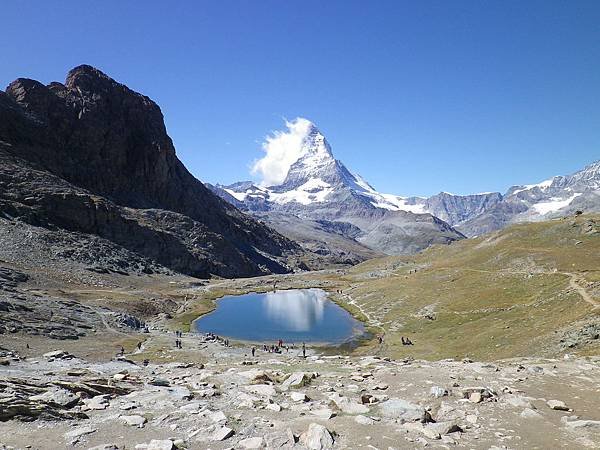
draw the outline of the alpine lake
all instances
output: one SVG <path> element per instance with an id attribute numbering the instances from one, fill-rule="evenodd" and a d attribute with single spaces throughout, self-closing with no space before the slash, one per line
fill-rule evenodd
<path id="1" fill-rule="evenodd" d="M 200 333 L 212 333 L 219 336 L 244 341 L 263 343 L 282 340 L 287 344 L 309 343 L 338 346 L 349 343 L 365 335 L 364 325 L 345 310 L 327 298 L 327 293 L 320 289 L 293 289 L 291 290 L 280 290 L 264 293 L 250 293 L 242 295 L 231 295 L 220 298 L 214 311 L 197 319 L 194 323 L 195 329 Z"/>

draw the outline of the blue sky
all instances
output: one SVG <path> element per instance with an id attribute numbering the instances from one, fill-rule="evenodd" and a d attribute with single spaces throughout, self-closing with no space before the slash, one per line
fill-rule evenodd
<path id="1" fill-rule="evenodd" d="M 64 81 L 67 70 L 82 63 L 92 64 L 135 90 L 148 95 L 160 105 L 180 157 L 194 175 L 206 181 L 226 183 L 249 178 L 249 165 L 262 156 L 261 143 L 269 132 L 284 128 L 284 118 L 306 117 L 316 123 L 329 140 L 337 157 L 381 191 L 405 195 L 429 195 L 443 190 L 458 193 L 504 190 L 511 184 L 536 182 L 553 175 L 569 173 L 600 157 L 600 2 L 596 1 L 338 1 L 258 1 L 168 2 L 148 1 L 55 2 L 3 1 L 0 33 L 0 86 L 20 76 L 46 81 Z"/>

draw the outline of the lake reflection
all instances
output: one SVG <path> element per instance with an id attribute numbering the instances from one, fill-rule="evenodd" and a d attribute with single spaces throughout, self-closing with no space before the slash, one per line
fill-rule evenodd
<path id="1" fill-rule="evenodd" d="M 254 293 L 237 296 L 226 296 L 219 300 L 215 311 L 198 319 L 194 324 L 199 332 L 210 332 L 235 339 L 267 342 L 282 339 L 286 342 L 309 342 L 342 343 L 363 332 L 363 326 L 346 311 L 328 299 L 326 293 L 319 289 L 306 289 L 302 290 L 284 290 L 260 294 Z"/>
<path id="2" fill-rule="evenodd" d="M 265 313 L 272 321 L 277 321 L 285 325 L 289 329 L 295 331 L 309 331 L 318 322 L 323 320 L 326 298 L 326 292 L 318 290 L 294 290 L 292 291 L 280 291 L 265 294 L 265 298 L 263 302 Z"/>

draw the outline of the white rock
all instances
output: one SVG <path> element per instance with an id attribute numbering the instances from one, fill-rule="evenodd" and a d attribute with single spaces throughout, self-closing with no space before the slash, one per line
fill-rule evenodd
<path id="1" fill-rule="evenodd" d="M 173 450 L 176 448 L 171 440 L 167 439 L 168 440 L 152 440 L 146 444 L 139 444 L 135 446 L 135 449 L 140 450 Z"/>
<path id="2" fill-rule="evenodd" d="M 58 350 L 49 352 L 43 354 L 43 357 L 49 359 L 63 359 L 70 358 L 74 357 L 67 352 L 63 350 Z"/>
<path id="3" fill-rule="evenodd" d="M 270 411 L 280 412 L 282 408 L 281 407 L 280 405 L 274 403 L 270 403 L 265 406 L 265 409 L 272 410 Z"/>
<path id="4" fill-rule="evenodd" d="M 311 379 L 314 378 L 312 374 L 304 372 L 294 372 L 283 382 L 281 386 L 282 390 L 286 390 L 291 388 L 295 388 L 302 387 L 310 383 Z"/>
<path id="5" fill-rule="evenodd" d="M 64 389 L 53 389 L 40 394 L 29 397 L 30 400 L 49 404 L 54 404 L 63 407 L 67 408 L 72 406 L 76 404 L 80 401 L 79 397 L 71 392 Z"/>
<path id="6" fill-rule="evenodd" d="M 370 425 L 376 422 L 372 418 L 362 415 L 358 415 L 356 416 L 355 417 L 355 422 L 356 422 L 362 425 Z"/>
<path id="7" fill-rule="evenodd" d="M 391 398 L 391 399 L 380 404 L 380 409 L 383 416 L 392 419 L 401 419 L 405 421 L 419 421 L 423 419 L 426 414 L 426 412 L 424 408 L 420 406 L 398 398 Z"/>
<path id="8" fill-rule="evenodd" d="M 276 395 L 276 391 L 274 386 L 265 384 L 258 384 L 254 385 L 245 386 L 244 389 L 248 392 L 265 397 L 272 397 Z"/>
<path id="9" fill-rule="evenodd" d="M 478 420 L 478 416 L 473 414 L 467 414 L 465 418 L 467 422 L 471 423 L 472 424 L 476 424 Z"/>
<path id="10" fill-rule="evenodd" d="M 311 423 L 309 426 L 307 431 L 300 436 L 300 443 L 310 450 L 322 450 L 333 449 L 334 440 L 331 434 L 327 428 L 317 423 Z"/>
<path id="11" fill-rule="evenodd" d="M 355 402 L 346 397 L 341 396 L 335 393 L 330 396 L 330 400 L 334 402 L 337 407 L 343 412 L 349 414 L 364 414 L 369 412 L 369 408 L 365 405 Z"/>
<path id="12" fill-rule="evenodd" d="M 547 405 L 550 409 L 562 411 L 570 411 L 570 410 L 566 405 L 565 403 L 559 400 L 549 400 L 548 402 L 547 400 Z"/>
<path id="13" fill-rule="evenodd" d="M 309 400 L 309 399 L 305 393 L 297 392 L 292 392 L 290 395 L 291 399 L 295 402 L 305 402 Z"/>
<path id="14" fill-rule="evenodd" d="M 227 421 L 227 417 L 222 411 L 219 411 L 209 414 L 209 418 L 214 422 L 219 423 L 217 422 Z"/>
<path id="15" fill-rule="evenodd" d="M 430 393 L 433 397 L 438 398 L 440 398 L 448 395 L 448 391 L 444 388 L 438 386 L 434 386 L 430 388 Z"/>
<path id="16" fill-rule="evenodd" d="M 566 426 L 572 429 L 579 429 L 596 430 L 600 431 L 600 421 L 588 420 L 575 420 L 566 422 Z"/>
<path id="17" fill-rule="evenodd" d="M 530 408 L 525 408 L 520 414 L 521 418 L 531 419 L 540 418 L 542 417 L 539 413 L 534 410 Z"/>
<path id="18" fill-rule="evenodd" d="M 231 428 L 225 427 L 220 427 L 212 434 L 211 439 L 211 440 L 216 441 L 222 441 L 227 439 L 232 436 L 233 436 L 234 432 Z"/>
<path id="19" fill-rule="evenodd" d="M 74 439 L 84 435 L 93 433 L 97 431 L 97 430 L 88 426 L 83 426 L 85 427 L 78 428 L 65 433 L 64 436 L 66 440 Z"/>
<path id="20" fill-rule="evenodd" d="M 238 444 L 241 448 L 246 449 L 262 449 L 263 447 L 263 438 L 261 437 L 251 437 L 253 438 L 249 438 L 241 440 Z"/>
<path id="21" fill-rule="evenodd" d="M 407 429 L 413 431 L 418 432 L 422 434 L 426 437 L 430 439 L 441 439 L 440 433 L 433 429 L 429 428 L 429 427 L 417 422 L 405 422 L 402 426 Z"/>
<path id="22" fill-rule="evenodd" d="M 124 415 L 119 418 L 126 424 L 132 426 L 136 426 L 140 428 L 144 428 L 143 427 L 146 422 L 146 420 L 143 416 L 137 415 Z"/>
<path id="23" fill-rule="evenodd" d="M 327 420 L 335 416 L 335 414 L 331 409 L 327 408 L 322 408 L 324 409 L 311 410 L 309 413 L 321 419 L 326 420 Z"/>
<path id="24" fill-rule="evenodd" d="M 103 395 L 98 395 L 93 397 L 89 399 L 84 400 L 86 407 L 91 410 L 103 410 L 108 407 L 109 403 L 110 396 L 105 394 Z"/>

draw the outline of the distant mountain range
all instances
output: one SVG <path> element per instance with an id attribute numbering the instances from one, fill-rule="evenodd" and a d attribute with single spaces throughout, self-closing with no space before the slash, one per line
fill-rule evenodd
<path id="1" fill-rule="evenodd" d="M 275 186 L 264 187 L 248 182 L 235 183 L 229 186 L 208 186 L 216 193 L 239 208 L 260 217 L 282 234 L 291 236 L 310 250 L 355 262 L 373 256 L 374 251 L 380 254 L 415 253 L 435 243 L 448 243 L 465 237 L 441 219 L 423 211 L 420 205 L 404 205 L 404 200 L 395 196 L 377 193 L 365 180 L 349 171 L 342 162 L 334 158 L 329 144 L 324 136 L 314 124 L 310 124 L 303 139 L 300 156 L 291 166 L 283 183 Z M 334 234 L 337 240 L 330 240 Z M 345 244 L 340 247 L 340 239 Z"/>
<path id="2" fill-rule="evenodd" d="M 281 233 L 298 241 L 311 250 L 358 260 L 372 256 L 372 251 L 388 254 L 401 254 L 414 253 L 436 243 L 446 243 L 496 230 L 515 222 L 543 220 L 573 213 L 578 210 L 589 212 L 600 211 L 600 160 L 569 176 L 558 176 L 537 184 L 511 187 L 504 195 L 497 192 L 468 195 L 455 195 L 445 192 L 429 197 L 409 197 L 380 193 L 361 177 L 349 171 L 342 162 L 334 158 L 331 147 L 324 136 L 312 122 L 307 128 L 299 158 L 292 164 L 283 183 L 272 186 L 260 186 L 248 180 L 228 185 L 206 185 L 215 193 L 239 208 L 264 220 Z M 340 247 L 340 238 L 346 246 Z M 335 234 L 335 242 L 330 241 Z"/>

